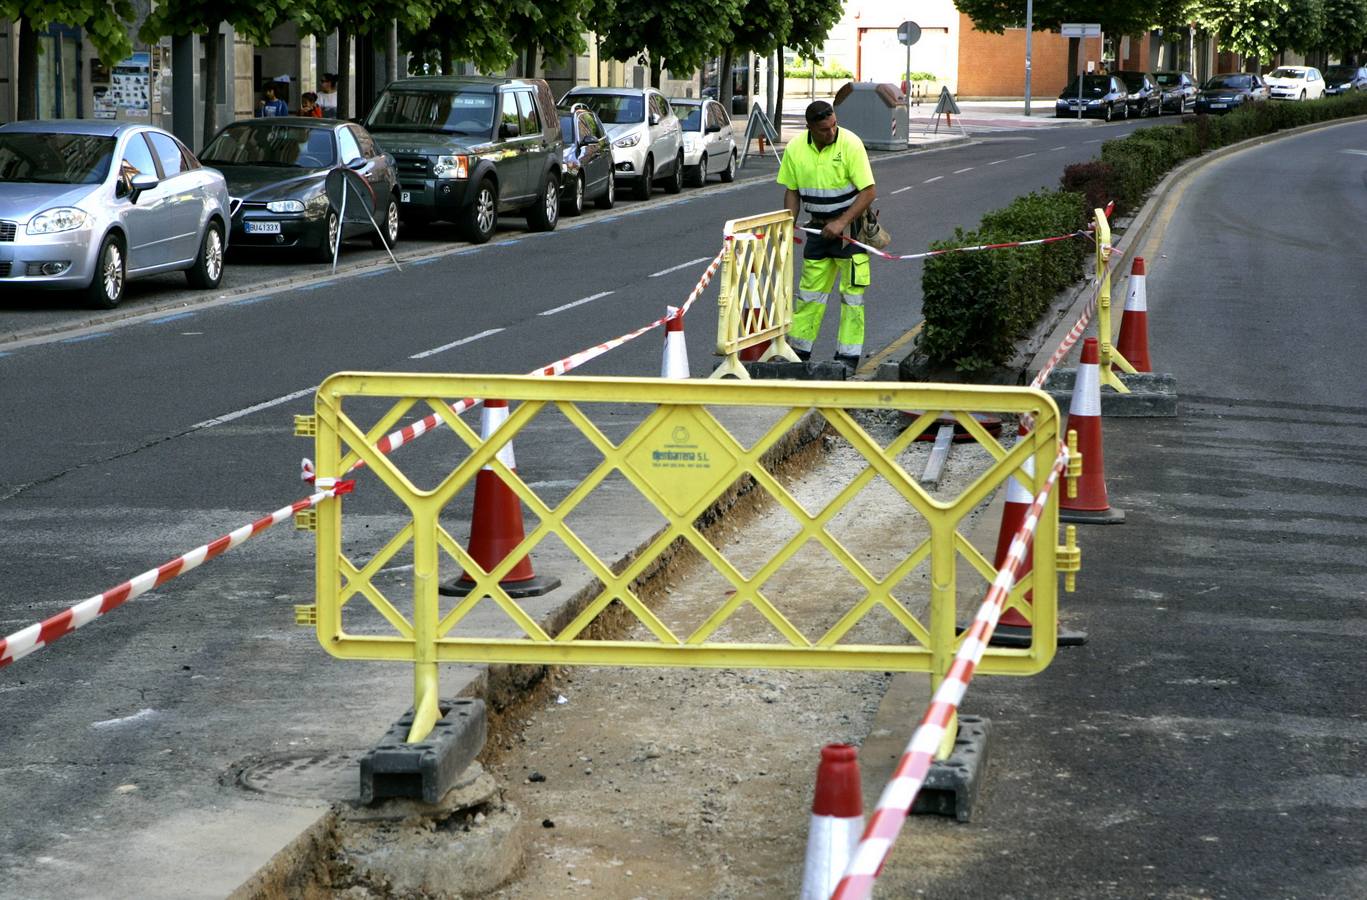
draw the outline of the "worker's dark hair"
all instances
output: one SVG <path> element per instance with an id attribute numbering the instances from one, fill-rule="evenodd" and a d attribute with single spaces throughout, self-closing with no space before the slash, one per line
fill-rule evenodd
<path id="1" fill-rule="evenodd" d="M 815 100 L 807 106 L 805 113 L 806 122 L 810 124 L 814 124 L 823 120 L 834 114 L 834 109 L 830 102 L 825 100 Z"/>

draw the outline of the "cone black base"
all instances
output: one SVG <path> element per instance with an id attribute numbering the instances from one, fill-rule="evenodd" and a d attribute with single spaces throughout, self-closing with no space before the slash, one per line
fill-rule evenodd
<path id="1" fill-rule="evenodd" d="M 501 582 L 500 587 L 510 597 L 516 599 L 543 595 L 559 587 L 561 583 L 560 579 L 553 576 L 536 576 L 531 579 L 515 582 Z M 439 585 L 438 590 L 440 595 L 462 597 L 467 596 L 475 587 L 475 582 L 458 578 Z"/>
<path id="2" fill-rule="evenodd" d="M 1032 628 L 1028 626 L 1004 625 L 998 624 L 989 641 L 990 646 L 1009 648 L 1029 648 L 1033 639 Z M 1086 632 L 1074 631 L 1060 626 L 1057 635 L 1057 646 L 1081 646 L 1087 642 L 1088 636 Z"/>
<path id="3" fill-rule="evenodd" d="M 1108 507 L 1107 509 L 1095 511 L 1085 510 L 1059 509 L 1059 520 L 1062 522 L 1080 524 L 1122 524 L 1125 519 L 1125 511 L 1114 507 Z"/>

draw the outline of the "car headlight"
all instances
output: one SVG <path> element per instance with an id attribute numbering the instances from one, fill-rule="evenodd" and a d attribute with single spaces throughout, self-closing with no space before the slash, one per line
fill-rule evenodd
<path id="1" fill-rule="evenodd" d="M 304 212 L 305 206 L 303 202 L 298 200 L 290 199 L 291 200 L 271 201 L 266 204 L 267 210 L 273 213 L 299 213 Z"/>
<path id="2" fill-rule="evenodd" d="M 47 210 L 35 215 L 27 225 L 27 234 L 32 235 L 59 233 L 78 229 L 86 226 L 90 219 L 89 215 L 80 209 L 72 207 L 61 207 Z"/>
<path id="3" fill-rule="evenodd" d="M 469 157 L 464 155 L 443 155 L 437 157 L 433 169 L 434 176 L 441 179 L 465 179 L 469 177 Z"/>
<path id="4" fill-rule="evenodd" d="M 641 135 L 637 133 L 622 138 L 614 142 L 614 146 L 620 148 L 628 148 L 636 146 L 641 141 Z"/>
<path id="5" fill-rule="evenodd" d="M 1102 105 L 1104 101 L 1100 99 L 1095 99 L 1087 101 L 1087 105 L 1092 106 L 1097 106 Z"/>
<path id="6" fill-rule="evenodd" d="M 684 146 L 691 150 L 697 144 L 698 138 L 696 134 L 690 132 L 684 135 Z"/>

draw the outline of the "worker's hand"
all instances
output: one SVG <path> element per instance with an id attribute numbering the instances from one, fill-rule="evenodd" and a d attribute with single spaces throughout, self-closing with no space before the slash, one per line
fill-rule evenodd
<path id="1" fill-rule="evenodd" d="M 822 233 L 823 237 L 837 240 L 841 238 L 847 229 L 849 224 L 845 217 L 841 217 L 827 222 L 823 228 Z"/>

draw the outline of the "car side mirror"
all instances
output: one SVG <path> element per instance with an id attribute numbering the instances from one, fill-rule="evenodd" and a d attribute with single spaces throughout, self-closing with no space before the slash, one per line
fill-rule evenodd
<path id="1" fill-rule="evenodd" d="M 139 174 L 132 177 L 128 184 L 128 193 L 130 202 L 136 204 L 141 193 L 154 188 L 158 186 L 159 180 L 155 175 Z"/>
<path id="2" fill-rule="evenodd" d="M 721 125 L 711 124 L 706 127 L 706 133 L 719 133 L 721 130 Z"/>
<path id="3" fill-rule="evenodd" d="M 500 124 L 499 133 L 499 138 L 515 138 L 520 136 L 520 127 L 518 123 L 504 122 Z"/>
<path id="4" fill-rule="evenodd" d="M 357 157 L 345 163 L 348 169 L 355 170 L 359 170 L 365 167 L 367 161 L 362 157 Z"/>
<path id="5" fill-rule="evenodd" d="M 651 126 L 657 126 L 660 122 L 660 117 L 656 113 L 651 113 L 648 118 L 648 124 Z"/>

